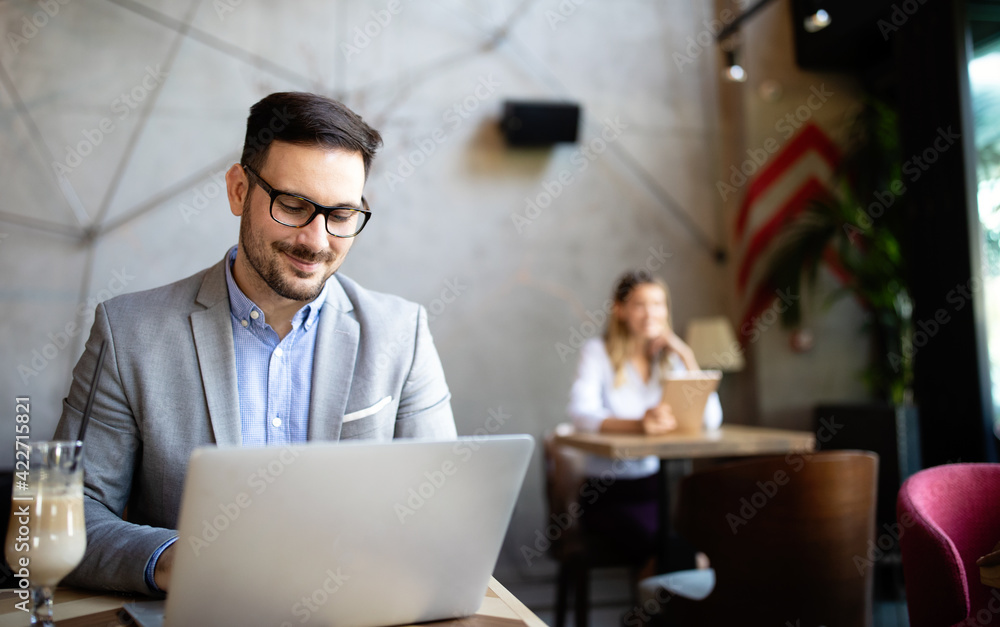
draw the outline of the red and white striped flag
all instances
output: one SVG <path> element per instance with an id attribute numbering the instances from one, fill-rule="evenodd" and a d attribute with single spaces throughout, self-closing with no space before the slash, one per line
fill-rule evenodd
<path id="1" fill-rule="evenodd" d="M 735 222 L 734 237 L 737 264 L 736 281 L 742 315 L 741 331 L 769 306 L 776 297 L 775 286 L 768 285 L 761 279 L 768 262 L 769 254 L 785 222 L 802 212 L 812 200 L 833 194 L 830 187 L 835 169 L 840 158 L 840 151 L 823 131 L 811 122 L 803 127 L 750 182 Z M 745 341 L 748 334 L 741 332 L 740 337 Z"/>

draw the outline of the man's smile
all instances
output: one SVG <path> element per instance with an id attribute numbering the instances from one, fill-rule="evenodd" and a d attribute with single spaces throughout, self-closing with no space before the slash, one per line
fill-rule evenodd
<path id="1" fill-rule="evenodd" d="M 315 253 L 303 247 L 285 244 L 275 243 L 274 248 L 289 260 L 293 267 L 302 273 L 309 274 L 313 273 L 319 270 L 321 266 L 332 261 L 334 257 L 333 252 Z"/>

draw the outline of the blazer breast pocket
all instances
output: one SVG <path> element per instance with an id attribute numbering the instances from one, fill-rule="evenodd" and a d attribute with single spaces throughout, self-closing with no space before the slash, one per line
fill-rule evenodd
<path id="1" fill-rule="evenodd" d="M 392 396 L 387 396 L 368 407 L 344 415 L 340 439 L 392 439 L 394 432 L 394 414 L 389 410 L 392 400 Z"/>

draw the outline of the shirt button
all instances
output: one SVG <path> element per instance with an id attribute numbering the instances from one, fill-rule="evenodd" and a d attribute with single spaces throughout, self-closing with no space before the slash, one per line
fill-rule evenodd
<path id="1" fill-rule="evenodd" d="M 275 417 L 272 421 L 272 425 L 275 427 L 280 427 L 282 423 L 281 419 L 277 417 Z"/>
<path id="2" fill-rule="evenodd" d="M 283 352 L 281 348 L 279 347 L 274 349 L 274 355 L 278 357 L 282 356 Z"/>
<path id="3" fill-rule="evenodd" d="M 259 318 L 259 312 L 256 310 L 252 310 L 249 316 L 255 320 Z"/>
<path id="4" fill-rule="evenodd" d="M 242 326 L 245 327 L 247 327 L 249 323 L 248 322 L 246 319 L 244 319 L 240 321 Z"/>

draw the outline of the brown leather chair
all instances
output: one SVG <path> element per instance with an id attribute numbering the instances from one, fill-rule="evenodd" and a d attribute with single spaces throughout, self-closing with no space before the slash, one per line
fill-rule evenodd
<path id="1" fill-rule="evenodd" d="M 560 531 L 552 541 L 548 553 L 559 563 L 555 617 L 555 627 L 564 627 L 570 589 L 574 592 L 575 624 L 579 627 L 587 627 L 590 606 L 589 587 L 590 571 L 597 568 L 625 567 L 629 569 L 631 588 L 634 597 L 640 565 L 633 563 L 612 549 L 599 537 L 586 533 L 580 525 L 577 501 L 586 477 L 584 470 L 585 454 L 576 449 L 557 445 L 554 441 L 555 433 L 572 432 L 572 425 L 560 424 L 553 433 L 546 434 L 544 445 L 546 490 L 549 512 L 546 526 L 555 525 Z"/>
<path id="2" fill-rule="evenodd" d="M 823 625 L 827 627 L 859 627 L 872 625 L 873 570 L 867 556 L 874 541 L 878 456 L 871 452 L 832 451 L 820 453 L 759 458 L 720 465 L 685 477 L 679 484 L 677 530 L 708 556 L 714 571 L 714 585 L 701 586 L 709 595 L 684 595 L 684 589 L 699 589 L 688 576 L 704 581 L 705 571 L 689 571 L 650 578 L 640 584 L 645 594 L 640 606 L 648 613 L 661 610 L 659 622 L 687 626 Z"/>

